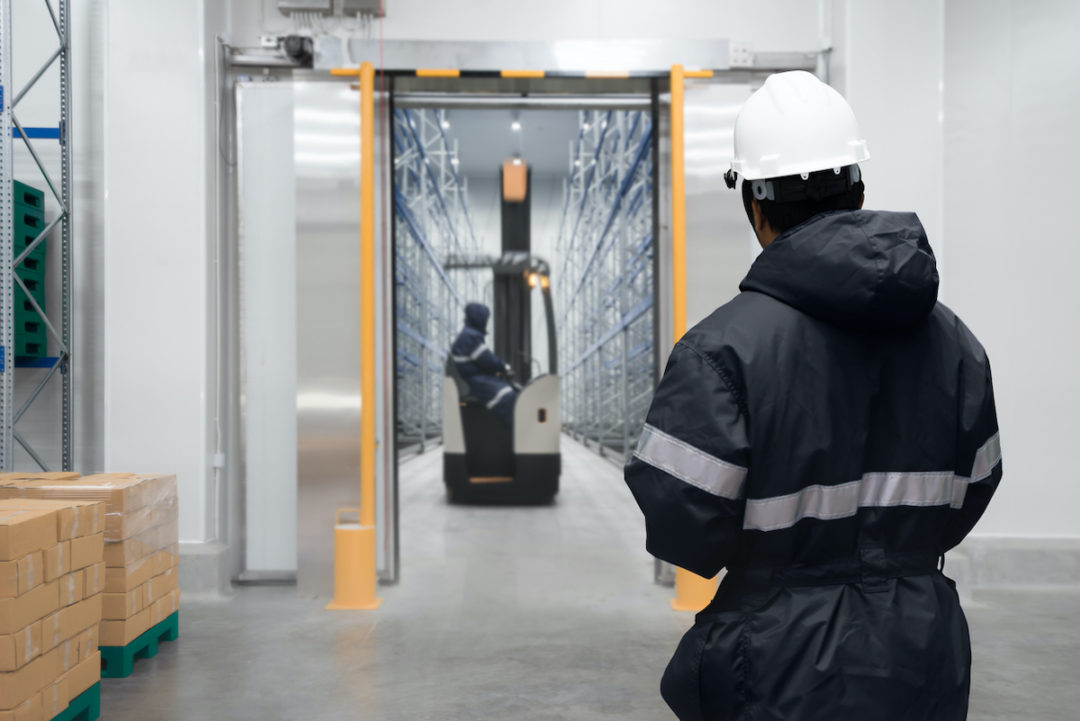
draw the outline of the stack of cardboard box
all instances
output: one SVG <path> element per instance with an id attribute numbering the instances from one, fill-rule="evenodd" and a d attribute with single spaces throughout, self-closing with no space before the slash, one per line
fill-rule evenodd
<path id="1" fill-rule="evenodd" d="M 106 571 L 104 561 L 105 508 L 103 503 L 66 500 L 52 501 L 18 499 L 0 499 L 0 721 L 37 721 L 52 719 L 66 709 L 71 700 L 93 687 L 100 679 L 99 628 Z"/>
<path id="2" fill-rule="evenodd" d="M 124 647 L 179 609 L 179 593 L 177 579 L 178 551 L 177 479 L 171 475 L 100 474 L 70 480 L 0 479 L 0 497 L 63 499 L 104 502 L 104 574 L 103 617 L 100 630 L 100 645 L 110 647 Z"/>

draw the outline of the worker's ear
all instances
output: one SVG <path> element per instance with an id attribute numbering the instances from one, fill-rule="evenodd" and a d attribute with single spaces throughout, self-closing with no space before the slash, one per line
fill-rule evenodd
<path id="1" fill-rule="evenodd" d="M 864 204 L 865 198 L 865 193 L 864 193 L 860 195 L 859 205 L 859 209 L 862 209 Z"/>
<path id="2" fill-rule="evenodd" d="M 756 197 L 751 200 L 751 206 L 753 218 L 753 225 L 756 234 L 760 237 L 764 226 L 767 222 L 764 217 L 757 199 Z"/>

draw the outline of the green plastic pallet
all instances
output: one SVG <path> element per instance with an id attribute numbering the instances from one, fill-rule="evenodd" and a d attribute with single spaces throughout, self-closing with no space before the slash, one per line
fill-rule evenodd
<path id="1" fill-rule="evenodd" d="M 131 675 L 136 658 L 152 658 L 157 654 L 159 641 L 177 641 L 179 626 L 179 612 L 177 611 L 125 646 L 100 646 L 102 669 L 102 678 L 123 678 Z"/>
<path id="2" fill-rule="evenodd" d="M 92 686 L 71 701 L 66 709 L 52 719 L 51 721 L 96 721 L 100 716 L 100 681 Z"/>

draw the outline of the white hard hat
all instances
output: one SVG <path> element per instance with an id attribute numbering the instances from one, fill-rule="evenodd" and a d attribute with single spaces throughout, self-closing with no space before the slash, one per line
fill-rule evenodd
<path id="1" fill-rule="evenodd" d="M 733 187 L 734 174 L 749 180 L 808 174 L 814 172 L 854 165 L 869 158 L 868 150 L 851 107 L 841 94 L 809 72 L 791 71 L 770 75 L 762 87 L 749 98 L 738 114 L 734 130 L 734 155 L 728 184 Z"/>

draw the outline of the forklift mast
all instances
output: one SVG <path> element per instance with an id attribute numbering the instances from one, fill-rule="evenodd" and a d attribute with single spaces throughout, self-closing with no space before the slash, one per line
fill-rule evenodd
<path id="1" fill-rule="evenodd" d="M 497 267 L 494 279 L 493 325 L 496 354 L 511 366 L 519 382 L 526 383 L 532 378 L 531 287 L 527 267 L 520 272 L 506 272 L 519 265 L 528 266 L 531 249 L 531 169 L 522 159 L 514 158 L 504 162 L 500 172 L 502 192 L 501 209 L 501 227 L 502 273 Z"/>

